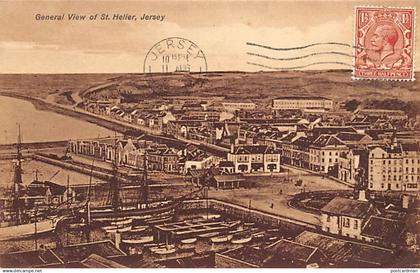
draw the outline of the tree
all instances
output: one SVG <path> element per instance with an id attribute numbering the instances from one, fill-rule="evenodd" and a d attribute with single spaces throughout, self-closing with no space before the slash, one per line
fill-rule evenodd
<path id="1" fill-rule="evenodd" d="M 345 104 L 344 108 L 348 111 L 351 111 L 352 112 L 356 110 L 361 103 L 360 101 L 356 99 L 351 99 L 353 100 L 346 101 Z"/>

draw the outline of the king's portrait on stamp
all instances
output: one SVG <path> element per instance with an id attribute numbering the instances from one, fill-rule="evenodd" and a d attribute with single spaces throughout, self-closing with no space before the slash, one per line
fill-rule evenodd
<path id="1" fill-rule="evenodd" d="M 355 46 L 355 59 L 354 76 L 358 79 L 378 79 L 401 80 L 410 80 L 413 78 L 414 66 L 413 58 L 414 50 L 414 26 L 415 10 L 412 8 L 389 8 L 357 7 L 356 12 Z"/>

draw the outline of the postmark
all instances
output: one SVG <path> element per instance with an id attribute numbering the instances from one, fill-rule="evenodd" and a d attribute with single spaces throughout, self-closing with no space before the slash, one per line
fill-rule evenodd
<path id="1" fill-rule="evenodd" d="M 415 14 L 415 8 L 395 8 L 373 7 L 356 7 L 355 12 L 355 50 L 353 78 L 358 79 L 408 80 L 414 80 L 414 70 Z"/>
<path id="2" fill-rule="evenodd" d="M 187 39 L 179 37 L 169 37 L 158 42 L 149 50 L 144 60 L 143 68 L 143 72 L 147 74 L 147 83 L 154 93 L 164 94 L 170 91 L 171 87 L 171 74 L 194 73 L 198 73 L 207 72 L 207 61 L 204 52 L 193 42 Z"/>

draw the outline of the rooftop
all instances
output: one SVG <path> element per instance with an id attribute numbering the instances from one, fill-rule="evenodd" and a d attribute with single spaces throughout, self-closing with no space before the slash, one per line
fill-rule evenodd
<path id="1" fill-rule="evenodd" d="M 340 197 L 336 197 L 321 209 L 321 212 L 329 214 L 347 216 L 357 218 L 362 218 L 368 214 L 370 207 L 370 202 L 351 199 Z"/>
<path id="2" fill-rule="evenodd" d="M 398 242 L 402 233 L 404 229 L 404 223 L 401 221 L 391 219 L 377 216 L 371 216 L 364 226 L 362 230 L 362 235 L 370 237 L 377 239 L 380 239 L 386 242 Z"/>
<path id="3" fill-rule="evenodd" d="M 278 97 L 273 100 L 310 100 L 331 100 L 329 99 L 324 97 L 316 96 L 281 96 L 283 97 Z"/>
<path id="4" fill-rule="evenodd" d="M 344 240 L 308 231 L 303 231 L 295 240 L 300 243 L 317 247 L 332 261 L 336 264 L 343 264 L 347 267 L 353 266 L 357 263 L 361 267 L 376 267 L 385 265 L 393 260 L 394 254 L 392 251 L 387 249 Z"/>

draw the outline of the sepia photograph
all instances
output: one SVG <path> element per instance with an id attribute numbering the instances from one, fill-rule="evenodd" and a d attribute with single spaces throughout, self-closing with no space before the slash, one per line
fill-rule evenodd
<path id="1" fill-rule="evenodd" d="M 166 270 L 176 268 L 239 269 L 270 268 L 335 271 L 345 269 L 407 273 L 417 273 L 420 265 L 420 93 L 418 80 L 420 60 L 417 1 L 341 0 L 252 0 L 108 1 L 0 0 L 0 267 L 3 272 L 33 272 L 107 268 L 115 270 L 134 268 Z"/>

